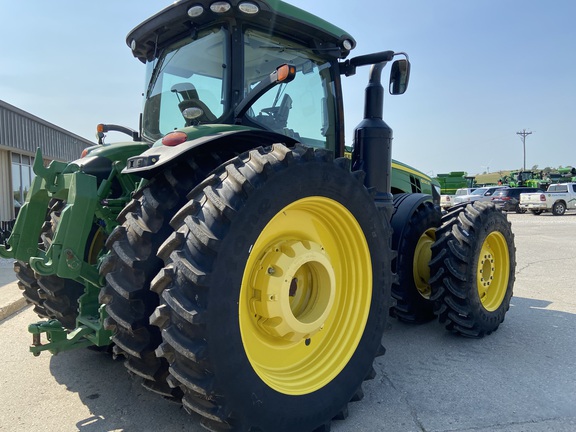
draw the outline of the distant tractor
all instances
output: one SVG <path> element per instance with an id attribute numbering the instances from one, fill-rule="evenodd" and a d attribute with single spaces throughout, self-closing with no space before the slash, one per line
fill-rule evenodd
<path id="1" fill-rule="evenodd" d="M 507 182 L 510 187 L 541 187 L 542 181 L 541 175 L 537 172 L 525 170 L 525 171 L 519 170 L 521 171 L 511 171 L 508 177 Z"/>
<path id="2" fill-rule="evenodd" d="M 385 352 L 381 342 L 388 313 L 406 322 L 424 322 L 437 317 L 449 330 L 466 337 L 481 337 L 497 330 L 509 307 L 514 283 L 515 259 L 514 237 L 505 215 L 488 202 L 454 206 L 443 217 L 439 209 L 440 185 L 420 172 L 391 158 L 392 130 L 383 120 L 382 70 L 391 62 L 389 93 L 402 95 L 408 87 L 410 64 L 405 53 L 386 51 L 346 59 L 356 43 L 350 35 L 334 25 L 280 0 L 182 1 L 173 3 L 132 30 L 126 40 L 135 57 L 147 65 L 147 81 L 140 131 L 125 130 L 135 141 L 88 148 L 83 158 L 68 164 L 35 165 L 37 176 L 5 249 L 0 248 L 0 255 L 14 258 L 23 290 L 40 315 L 52 319 L 31 325 L 34 355 L 46 350 L 54 353 L 84 346 L 112 347 L 115 355 L 125 356 L 127 369 L 141 377 L 147 388 L 182 403 L 210 431 L 327 431 L 332 419 L 346 418 L 348 402 L 362 399 L 362 382 L 375 376 L 373 360 Z M 345 147 L 342 80 L 366 64 L 371 66 L 365 97 L 364 118 L 354 132 L 353 146 Z M 99 133 L 123 128 L 102 125 Z"/>

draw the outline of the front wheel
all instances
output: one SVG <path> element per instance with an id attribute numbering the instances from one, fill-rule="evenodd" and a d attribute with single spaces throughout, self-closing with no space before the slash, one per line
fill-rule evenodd
<path id="1" fill-rule="evenodd" d="M 464 336 L 473 337 L 481 337 L 495 331 L 503 321 L 510 304 L 515 278 L 515 255 L 514 236 L 511 230 L 511 225 L 504 214 L 490 203 L 477 202 L 472 205 L 459 207 L 442 218 L 442 227 L 436 231 L 437 239 L 432 247 L 431 274 L 432 297 L 435 311 L 441 323 L 445 323 L 447 329 Z"/>
<path id="2" fill-rule="evenodd" d="M 329 425 L 332 418 L 345 416 L 347 403 L 360 397 L 362 380 L 373 377 L 373 359 L 382 352 L 381 342 L 390 296 L 390 230 L 363 184 L 342 166 L 333 163 L 328 152 L 297 147 L 292 150 L 277 144 L 268 149 L 253 150 L 223 166 L 189 195 L 190 201 L 174 218 L 171 224 L 178 229 L 158 251 L 167 265 L 154 280 L 152 289 L 161 294 L 162 302 L 150 320 L 161 327 L 164 342 L 156 351 L 170 362 L 170 385 L 178 385 L 184 392 L 183 403 L 187 410 L 201 415 L 205 426 L 213 430 L 229 429 L 243 431 L 310 431 Z"/>
<path id="3" fill-rule="evenodd" d="M 39 294 L 40 287 L 38 284 L 37 277 L 28 262 L 18 261 L 14 261 L 13 265 L 14 271 L 18 279 L 17 285 L 22 292 L 23 297 L 26 299 L 27 303 L 34 305 L 33 311 L 41 318 L 45 319 L 48 318 L 56 318 L 50 316 L 44 305 L 44 299 Z"/>
<path id="4" fill-rule="evenodd" d="M 67 330 L 73 330 L 76 326 L 76 319 L 78 315 L 78 300 L 84 292 L 84 285 L 74 280 L 61 278 L 55 275 L 44 276 L 36 274 L 27 262 L 16 261 L 13 266 L 19 280 L 18 284 L 28 302 L 34 304 L 34 311 L 40 318 L 57 319 Z M 65 206 L 64 202 L 60 200 L 51 200 L 46 219 L 41 229 L 39 248 L 45 251 L 51 246 L 55 231 L 59 223 L 61 213 Z M 95 238 L 93 232 L 90 237 Z"/>

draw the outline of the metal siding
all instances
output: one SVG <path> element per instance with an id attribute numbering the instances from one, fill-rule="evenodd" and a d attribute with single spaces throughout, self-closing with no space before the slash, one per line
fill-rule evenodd
<path id="1" fill-rule="evenodd" d="M 12 180 L 11 175 L 11 166 L 10 155 L 8 151 L 0 150 L 0 221 L 6 221 L 12 219 L 13 215 L 13 206 L 11 188 L 11 184 Z"/>
<path id="2" fill-rule="evenodd" d="M 35 154 L 37 147 L 41 148 L 45 158 L 63 161 L 77 160 L 84 148 L 96 144 L 67 131 L 4 102 L 0 100 L 0 147 L 13 149 L 18 152 L 29 154 Z"/>

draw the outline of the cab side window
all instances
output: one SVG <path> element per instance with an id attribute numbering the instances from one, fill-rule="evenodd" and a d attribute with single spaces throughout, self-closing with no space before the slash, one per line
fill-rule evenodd
<path id="1" fill-rule="evenodd" d="M 292 42 L 269 36 L 256 31 L 249 30 L 245 34 L 245 95 L 264 78 L 282 64 L 288 64 L 296 67 L 296 78 L 289 83 L 277 85 L 257 100 L 246 114 L 253 122 L 265 128 L 291 137 L 310 146 L 334 149 L 335 145 L 335 98 L 329 63 L 325 63 L 317 59 L 304 47 L 298 47 Z"/>

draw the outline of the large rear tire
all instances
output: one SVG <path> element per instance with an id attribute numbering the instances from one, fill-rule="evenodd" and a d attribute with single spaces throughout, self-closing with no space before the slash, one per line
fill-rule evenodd
<path id="1" fill-rule="evenodd" d="M 164 342 L 156 351 L 170 362 L 169 382 L 184 391 L 183 404 L 187 410 L 202 415 L 204 426 L 214 430 L 229 429 L 243 431 L 309 431 L 327 427 L 333 417 L 346 417 L 348 401 L 360 399 L 362 381 L 374 376 L 373 359 L 383 352 L 381 340 L 389 305 L 391 276 L 390 267 L 390 230 L 363 184 L 346 169 L 333 163 L 328 152 L 297 147 L 292 150 L 277 144 L 270 148 L 254 150 L 226 164 L 189 194 L 190 200 L 174 218 L 172 224 L 177 230 L 160 249 L 159 254 L 167 264 L 153 282 L 152 289 L 161 294 L 162 302 L 150 320 L 161 328 Z"/>
<path id="2" fill-rule="evenodd" d="M 105 328 L 113 331 L 114 353 L 126 357 L 125 366 L 129 371 L 142 378 L 144 387 L 163 396 L 176 400 L 181 398 L 181 390 L 172 388 L 167 384 L 168 364 L 165 359 L 156 357 L 155 350 L 161 341 L 159 328 L 149 325 L 149 317 L 159 304 L 158 295 L 150 290 L 150 282 L 163 266 L 163 261 L 156 256 L 159 247 L 173 230 L 169 225 L 170 220 L 186 201 L 186 194 L 220 164 L 234 155 L 231 151 L 216 153 L 207 153 L 189 157 L 185 162 L 166 170 L 157 176 L 135 194 L 131 202 L 123 209 L 118 218 L 120 224 L 111 234 L 107 241 L 109 251 L 99 271 L 106 281 L 106 285 L 101 291 L 99 299 L 105 306 L 109 316 L 105 323 Z"/>
<path id="3" fill-rule="evenodd" d="M 397 301 L 391 310 L 391 314 L 399 320 L 410 323 L 422 323 L 427 322 L 435 318 L 431 296 L 429 261 L 431 257 L 431 247 L 436 238 L 435 232 L 441 223 L 441 213 L 438 207 L 429 201 L 423 201 L 409 216 L 409 220 L 405 222 L 403 212 L 397 210 L 391 220 L 395 235 L 402 236 L 397 241 L 393 241 L 393 246 L 397 253 L 397 257 L 393 262 L 393 268 L 397 275 L 397 282 L 392 285 L 392 297 Z M 410 194 L 402 194 L 394 197 L 395 208 L 400 207 L 406 198 L 410 198 Z M 398 222 L 394 217 L 399 217 Z"/>
<path id="4" fill-rule="evenodd" d="M 510 224 L 504 214 L 490 203 L 484 202 L 476 202 L 471 204 L 454 208 L 442 218 L 442 226 L 436 232 L 436 242 L 432 245 L 431 276 L 432 298 L 436 315 L 448 330 L 469 337 L 482 337 L 495 331 L 504 320 L 513 292 L 516 265 L 514 239 Z"/>

